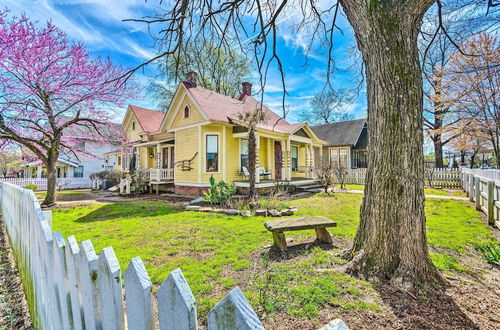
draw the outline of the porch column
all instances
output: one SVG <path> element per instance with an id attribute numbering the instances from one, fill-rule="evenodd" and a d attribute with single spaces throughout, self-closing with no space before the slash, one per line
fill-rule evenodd
<path id="1" fill-rule="evenodd" d="M 320 162 L 319 166 L 323 166 L 323 146 L 320 146 L 319 149 L 319 162 Z"/>
<path id="2" fill-rule="evenodd" d="M 222 159 L 221 159 L 223 179 L 225 181 L 227 181 L 227 176 L 226 155 L 226 126 L 223 126 L 222 129 L 222 154 L 221 152 Z"/>
<path id="3" fill-rule="evenodd" d="M 40 166 L 37 166 L 37 178 L 42 178 L 42 165 L 38 165 Z"/>
<path id="4" fill-rule="evenodd" d="M 305 144 L 305 177 L 308 178 L 309 176 L 310 158 L 309 145 L 307 144 Z"/>
<path id="5" fill-rule="evenodd" d="M 255 134 L 256 144 L 256 148 L 255 153 L 256 151 L 256 157 L 255 168 L 254 170 L 256 174 L 255 176 L 257 178 L 255 179 L 256 183 L 260 183 L 259 163 L 260 153 L 260 137 L 256 132 Z"/>
<path id="6" fill-rule="evenodd" d="M 160 169 L 161 167 L 162 169 L 162 160 L 163 160 L 161 147 L 159 142 L 156 146 L 156 168 Z"/>
<path id="7" fill-rule="evenodd" d="M 286 161 L 287 163 L 287 140 L 281 140 L 282 159 L 281 178 L 282 180 L 286 180 L 288 177 Z"/>
<path id="8" fill-rule="evenodd" d="M 287 178 L 290 182 L 292 178 L 291 161 L 291 142 L 289 137 L 287 140 L 287 177 Z"/>
<path id="9" fill-rule="evenodd" d="M 309 152 L 311 153 L 309 157 L 309 168 L 310 166 L 308 173 L 309 171 L 309 176 L 310 178 L 314 177 L 314 147 L 311 142 L 311 144 L 309 144 Z"/>
<path id="10" fill-rule="evenodd" d="M 272 169 L 272 161 L 271 156 L 272 158 L 271 145 L 271 139 L 269 138 L 267 138 L 267 169 L 268 173 L 270 171 L 274 172 Z M 272 179 L 276 178 L 274 177 L 276 176 L 272 176 Z"/>

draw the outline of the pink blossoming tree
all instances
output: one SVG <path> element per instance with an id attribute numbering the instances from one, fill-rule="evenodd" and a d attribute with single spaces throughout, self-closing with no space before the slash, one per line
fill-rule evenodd
<path id="1" fill-rule="evenodd" d="M 47 192 L 43 205 L 48 206 L 55 204 L 56 176 L 56 162 L 62 154 L 72 154 L 78 158 L 78 154 L 84 151 L 77 149 L 83 138 L 88 138 L 115 141 L 120 138 L 114 129 L 115 125 L 110 125 L 113 115 L 111 109 L 124 106 L 126 99 L 133 97 L 138 87 L 134 81 L 126 81 L 122 79 L 126 71 L 123 67 L 113 65 L 109 59 L 93 58 L 81 43 L 71 43 L 65 33 L 49 22 L 43 28 L 38 28 L 27 17 L 9 18 L 6 12 L 0 12 L 0 141 L 5 140 L 24 146 L 40 160 L 46 168 L 48 181 Z"/>

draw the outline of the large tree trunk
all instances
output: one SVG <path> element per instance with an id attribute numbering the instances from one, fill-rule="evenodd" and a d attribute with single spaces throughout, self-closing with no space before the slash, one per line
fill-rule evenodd
<path id="1" fill-rule="evenodd" d="M 439 135 L 438 133 L 437 135 L 433 137 L 434 150 L 435 154 L 435 167 L 438 168 L 442 168 L 444 167 L 443 156 L 443 146 L 440 133 Z"/>
<path id="2" fill-rule="evenodd" d="M 47 173 L 47 187 L 46 196 L 42 204 L 43 207 L 49 207 L 55 205 L 56 199 L 57 174 L 56 164 L 59 154 L 57 149 L 53 148 L 53 149 L 49 154 L 46 162 L 45 162 Z"/>
<path id="3" fill-rule="evenodd" d="M 351 259 L 346 268 L 348 272 L 368 279 L 388 281 L 399 287 L 415 287 L 419 284 L 442 282 L 439 274 L 429 258 L 426 236 L 426 221 L 424 213 L 424 169 L 423 146 L 423 97 L 421 73 L 417 48 L 417 37 L 423 14 L 434 0 L 388 1 L 340 0 L 354 31 L 366 68 L 368 100 L 368 164 L 365 193 L 361 209 L 360 223 L 351 250 L 345 255 Z"/>

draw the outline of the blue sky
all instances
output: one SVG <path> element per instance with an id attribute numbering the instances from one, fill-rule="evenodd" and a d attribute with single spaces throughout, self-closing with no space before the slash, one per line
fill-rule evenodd
<path id="1" fill-rule="evenodd" d="M 73 39 L 84 43 L 94 56 L 109 56 L 113 62 L 128 67 L 135 67 L 152 57 L 155 52 L 154 43 L 145 24 L 121 21 L 128 18 L 139 18 L 154 13 L 159 1 L 128 0 L 2 0 L 2 7 L 7 7 L 14 16 L 24 13 L 31 19 L 43 24 L 50 19 Z M 286 23 L 293 23 L 293 14 L 279 27 L 278 52 L 282 54 L 283 63 L 286 74 L 286 82 L 289 95 L 286 100 L 286 105 L 290 111 L 287 120 L 293 122 L 298 112 L 305 108 L 309 108 L 310 99 L 323 89 L 326 76 L 326 49 L 315 49 L 311 54 L 305 67 L 304 42 L 306 33 L 292 31 Z M 334 58 L 339 69 L 333 78 L 333 84 L 335 88 L 353 87 L 352 81 L 355 72 L 344 72 L 352 63 L 349 50 L 354 44 L 351 27 L 342 15 L 339 20 L 339 26 L 343 29 L 343 34 L 336 32 Z M 282 90 L 280 77 L 274 67 L 269 75 L 264 99 L 264 103 L 281 115 L 281 104 Z M 366 96 L 363 90 L 356 101 L 346 109 L 357 118 L 366 116 Z M 145 85 L 154 75 L 154 68 L 146 68 L 135 75 L 139 82 Z M 154 101 L 144 93 L 140 99 L 130 100 L 130 103 L 146 107 L 154 107 Z"/>

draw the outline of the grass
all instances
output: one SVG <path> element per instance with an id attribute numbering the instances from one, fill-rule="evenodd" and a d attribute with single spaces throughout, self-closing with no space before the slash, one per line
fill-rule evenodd
<path id="1" fill-rule="evenodd" d="M 427 195 L 449 196 L 455 196 L 464 197 L 465 193 L 461 190 L 440 189 L 430 188 L 425 188 L 423 192 Z M 347 190 L 364 190 L 364 185 L 352 184 L 347 184 L 346 187 Z"/>
<path id="2" fill-rule="evenodd" d="M 132 257 L 141 256 L 156 287 L 176 268 L 181 268 L 196 298 L 200 317 L 205 317 L 212 306 L 234 286 L 240 285 L 260 317 L 281 313 L 314 320 L 322 308 L 327 305 L 342 309 L 363 310 L 375 310 L 379 308 L 376 301 L 365 297 L 373 290 L 370 284 L 353 278 L 345 274 L 332 271 L 315 271 L 345 262 L 334 256 L 334 251 L 326 251 L 316 248 L 301 251 L 299 255 L 288 260 L 275 260 L 260 246 L 272 243 L 271 235 L 262 225 L 269 218 L 230 216 L 219 214 L 183 211 L 162 202 L 127 201 L 114 204 L 97 204 L 79 207 L 57 209 L 53 210 L 53 228 L 62 232 L 64 236 L 75 235 L 79 241 L 91 239 L 98 254 L 105 246 L 113 246 L 123 272 Z M 472 253 L 474 244 L 493 240 L 493 236 L 482 222 L 480 213 L 469 206 L 467 202 L 431 199 L 426 202 L 428 237 L 429 244 L 437 251 L 430 256 L 438 268 L 445 271 L 467 272 L 468 268 L 456 256 L 460 253 Z M 296 215 L 321 215 L 335 219 L 339 225 L 329 231 L 336 237 L 350 239 L 354 237 L 359 220 L 359 210 L 362 196 L 354 194 L 336 194 L 332 196 L 314 196 L 289 202 L 301 208 Z M 314 235 L 312 231 L 287 232 L 287 236 L 299 241 Z"/>

